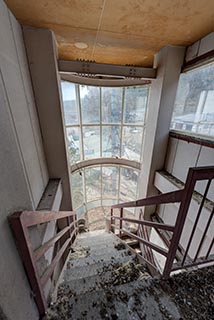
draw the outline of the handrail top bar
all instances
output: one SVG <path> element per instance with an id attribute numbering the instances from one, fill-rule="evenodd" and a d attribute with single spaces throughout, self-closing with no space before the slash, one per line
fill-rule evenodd
<path id="1" fill-rule="evenodd" d="M 150 205 L 154 205 L 167 203 L 180 202 L 182 199 L 185 188 L 184 186 L 184 189 L 167 193 L 166 193 L 159 195 L 141 199 L 135 201 L 127 202 L 120 204 L 114 205 L 110 208 L 116 208 L 137 207 Z M 189 168 L 189 170 L 187 178 L 192 174 L 193 174 L 193 178 L 195 181 L 200 180 L 214 179 L 214 166 L 210 166 L 202 167 L 204 166 L 200 167 L 195 167 Z"/>
<path id="2" fill-rule="evenodd" d="M 203 166 L 199 167 L 193 167 L 189 168 L 189 172 L 187 173 L 189 174 L 193 173 L 194 176 L 193 177 L 194 180 L 204 180 L 213 179 L 214 177 L 214 166 Z M 188 177 L 188 175 L 187 174 L 187 179 Z"/>
<path id="3" fill-rule="evenodd" d="M 135 201 L 129 202 L 124 203 L 115 205 L 110 208 L 119 208 L 134 207 L 138 207 L 150 205 L 154 205 L 167 203 L 180 202 L 182 199 L 184 189 L 176 191 L 174 191 L 159 195 L 141 199 Z"/>
<path id="4" fill-rule="evenodd" d="M 124 221 L 136 223 L 143 225 L 150 226 L 158 229 L 162 229 L 170 231 L 174 231 L 175 227 L 172 225 L 170 225 L 162 223 L 155 222 L 151 221 L 143 220 L 128 218 L 123 218 L 116 216 L 112 216 L 112 218 Z"/>
<path id="5" fill-rule="evenodd" d="M 11 221 L 15 219 L 20 219 L 22 223 L 25 227 L 28 227 L 48 222 L 53 221 L 71 216 L 75 216 L 77 212 L 73 211 L 58 211 L 60 212 L 54 211 L 20 211 L 22 212 L 17 212 L 10 216 L 9 220 Z"/>
<path id="6" fill-rule="evenodd" d="M 122 230 L 123 232 L 124 233 L 133 238 L 143 243 L 147 246 L 158 252 L 166 257 L 167 257 L 168 252 L 169 251 L 165 249 L 154 243 L 148 241 L 134 234 L 123 228 Z"/>

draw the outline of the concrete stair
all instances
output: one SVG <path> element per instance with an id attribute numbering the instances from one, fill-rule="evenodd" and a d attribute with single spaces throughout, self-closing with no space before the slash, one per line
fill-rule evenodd
<path id="1" fill-rule="evenodd" d="M 158 320 L 169 319 L 180 319 L 177 309 L 172 302 L 152 294 L 148 294 L 148 284 L 151 278 L 145 266 L 139 264 L 135 255 L 131 253 L 120 239 L 114 235 L 103 232 L 94 231 L 79 235 L 71 251 L 63 277 L 58 289 L 57 301 L 53 301 L 47 313 L 46 320 L 80 320 L 119 319 L 126 320 L 154 319 Z M 160 309 L 160 303 L 162 307 L 162 312 Z"/>

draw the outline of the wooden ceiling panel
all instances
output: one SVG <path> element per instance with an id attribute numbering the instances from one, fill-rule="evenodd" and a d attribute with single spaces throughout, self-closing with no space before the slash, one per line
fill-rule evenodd
<path id="1" fill-rule="evenodd" d="M 94 52 L 94 53 L 93 57 L 96 62 L 103 63 L 104 60 L 105 62 L 106 63 L 111 64 L 115 64 L 128 65 L 128 64 L 140 66 L 149 67 L 153 65 L 153 52 L 146 50 L 142 50 L 129 48 L 125 50 L 121 48 L 117 47 L 113 47 L 111 46 L 104 48 L 97 46 Z"/>
<path id="2" fill-rule="evenodd" d="M 107 0 L 106 2 L 100 30 L 103 30 L 111 32 L 130 34 L 144 37 L 148 36 L 152 39 L 161 38 L 171 44 L 171 41 L 182 40 L 191 43 L 210 32 L 214 30 L 214 0 L 207 0 L 206 5 L 200 0 L 128 0 L 119 1 Z"/>
<path id="3" fill-rule="evenodd" d="M 38 25 L 45 23 L 50 23 L 68 26 L 84 28 L 95 29 L 96 30 L 99 23 L 100 16 L 102 9 L 103 0 L 36 0 L 34 1 L 30 0 L 6 0 L 5 2 L 18 19 L 22 22 L 30 24 L 32 22 L 37 22 Z"/>
<path id="4" fill-rule="evenodd" d="M 104 63 L 127 64 L 138 64 L 143 66 L 152 65 L 154 54 L 161 48 L 167 45 L 181 45 L 186 46 L 191 44 L 214 30 L 214 0 L 208 0 L 204 2 L 200 0 L 101 0 L 38 0 L 34 1 L 24 0 L 5 0 L 9 7 L 16 17 L 21 23 L 37 27 L 51 28 L 54 31 L 58 44 L 60 58 L 65 59 L 80 59 L 93 60 Z M 78 42 L 84 42 L 85 48 L 79 49 L 74 45 Z"/>

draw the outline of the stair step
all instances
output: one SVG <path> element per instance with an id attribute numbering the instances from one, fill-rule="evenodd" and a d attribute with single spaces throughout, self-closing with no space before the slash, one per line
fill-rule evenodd
<path id="1" fill-rule="evenodd" d="M 59 287 L 58 301 L 54 303 L 47 319 L 88 320 L 114 319 L 133 320 L 138 320 L 145 319 L 150 320 L 181 319 L 180 315 L 173 301 L 167 295 L 163 295 L 160 289 L 157 293 L 153 286 L 151 277 L 143 266 L 136 265 L 135 255 L 125 247 L 123 242 L 112 234 L 104 233 L 95 233 L 91 232 L 89 237 L 79 235 L 74 248 L 74 252 L 70 254 L 69 260 L 67 264 L 67 268 L 64 272 L 63 282 Z"/>
<path id="2" fill-rule="evenodd" d="M 90 247 L 92 251 L 92 249 L 96 249 L 100 248 L 100 251 L 103 247 L 104 248 L 108 247 L 112 249 L 116 245 L 120 243 L 120 240 L 116 241 L 103 241 L 91 243 L 92 242 L 85 243 L 87 242 L 81 243 L 83 242 L 76 242 L 74 247 L 73 248 L 80 246 L 88 248 L 89 247 Z"/>
<path id="3" fill-rule="evenodd" d="M 72 319 L 81 319 L 94 320 L 109 319 L 140 320 L 137 314 L 132 311 L 131 309 L 125 312 L 118 307 L 121 301 L 115 300 L 115 297 L 112 298 L 109 290 L 108 292 L 101 290 L 81 295 L 71 299 L 70 304 L 72 311 Z M 122 317 L 119 316 L 122 314 Z"/>
<path id="4" fill-rule="evenodd" d="M 116 261 L 113 259 L 114 260 L 109 260 L 102 262 L 95 262 L 91 264 L 82 266 L 74 267 L 69 267 L 66 272 L 67 276 L 69 276 L 70 281 L 71 280 L 80 279 L 89 276 L 97 275 L 98 273 L 105 272 L 105 270 L 110 269 L 112 270 L 118 263 L 125 263 L 129 261 L 130 261 L 130 256 L 126 256 L 122 257 Z"/>
<path id="5" fill-rule="evenodd" d="M 69 274 L 64 277 L 64 282 L 75 295 L 79 295 L 83 293 L 95 291 L 102 289 L 102 285 L 106 282 L 109 282 L 111 279 L 112 272 L 110 271 L 106 271 L 108 272 L 103 273 L 100 275 L 94 275 L 82 278 L 83 279 L 77 279 L 73 280 L 69 278 Z"/>
<path id="6" fill-rule="evenodd" d="M 88 239 L 77 239 L 75 243 L 75 245 L 80 246 L 78 245 L 85 246 L 95 246 L 104 245 L 109 244 L 107 245 L 112 245 L 116 244 L 120 242 L 120 240 L 119 238 L 117 239 L 112 238 L 100 239 L 96 237 L 97 238 L 90 239 L 86 240 Z"/>
<path id="7" fill-rule="evenodd" d="M 133 256 L 133 255 L 127 248 L 126 250 L 122 250 L 118 251 L 119 250 L 113 251 L 111 250 L 107 252 L 108 251 L 106 251 L 102 253 L 101 252 L 91 255 L 88 256 L 84 258 L 83 257 L 78 259 L 69 259 L 68 263 L 68 267 L 77 267 L 84 266 L 96 263 L 103 262 L 111 261 L 111 260 L 115 261 L 123 257 L 129 256 Z"/>

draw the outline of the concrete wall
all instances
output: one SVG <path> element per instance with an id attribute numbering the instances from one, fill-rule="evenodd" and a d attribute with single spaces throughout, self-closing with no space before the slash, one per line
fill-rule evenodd
<path id="1" fill-rule="evenodd" d="M 205 146 L 193 143 L 170 137 L 168 146 L 167 155 L 165 163 L 165 170 L 173 176 L 183 182 L 185 182 L 188 171 L 190 167 L 194 167 L 214 165 L 214 141 L 212 147 Z M 205 189 L 205 182 L 198 182 L 196 186 L 196 192 L 203 193 Z M 214 201 L 214 180 L 211 185 L 208 193 L 207 198 Z"/>
<path id="2" fill-rule="evenodd" d="M 63 194 L 61 210 L 71 210 L 72 208 L 70 189 L 70 185 L 68 167 L 68 162 L 66 152 L 65 140 L 62 116 L 62 106 L 60 82 L 57 61 L 57 52 L 56 43 L 53 32 L 47 29 L 39 29 L 28 27 L 24 27 L 24 36 L 26 48 L 35 96 L 41 128 L 42 134 L 44 141 L 44 147 L 48 166 L 50 178 L 59 178 L 62 180 Z"/>
<path id="3" fill-rule="evenodd" d="M 0 239 L 0 315 L 10 320 L 38 319 L 38 315 L 36 307 L 31 294 L 30 288 L 8 223 L 7 217 L 14 212 L 25 209 L 31 210 L 36 208 L 44 190 L 48 180 L 48 175 L 38 120 L 35 105 L 23 40 L 21 28 L 2 0 L 0 0 L 0 138 Z"/>

